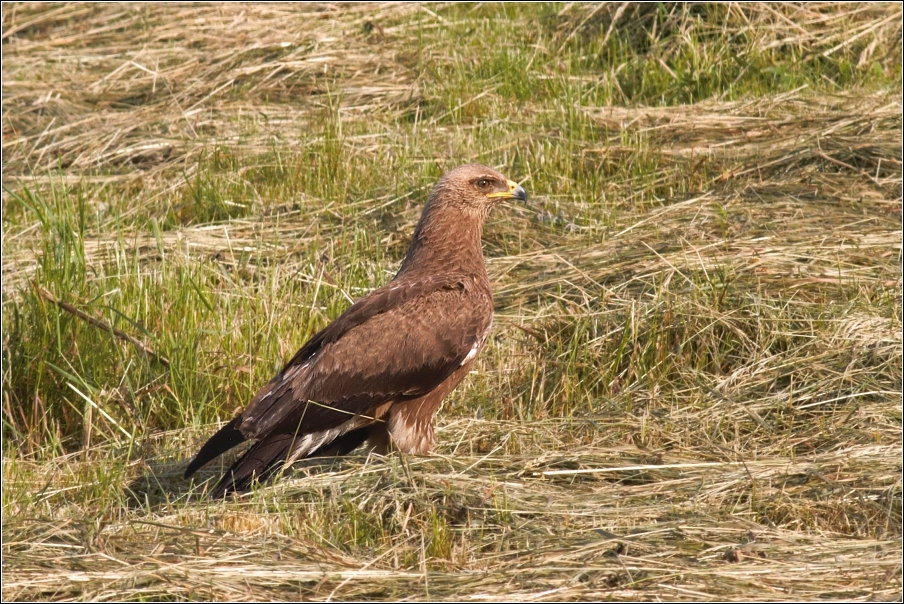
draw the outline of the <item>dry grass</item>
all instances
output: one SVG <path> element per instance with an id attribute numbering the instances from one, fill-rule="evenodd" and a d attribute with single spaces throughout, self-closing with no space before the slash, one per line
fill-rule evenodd
<path id="1" fill-rule="evenodd" d="M 617 4 L 556 6 L 3 4 L 3 598 L 35 600 L 207 599 L 226 600 L 858 600 L 901 598 L 901 473 L 901 9 L 896 4 L 640 5 Z M 206 468 L 195 483 L 180 479 L 187 457 L 309 334 L 394 272 L 429 187 L 443 167 L 474 160 L 499 165 L 533 194 L 533 209 L 504 208 L 493 217 L 484 241 L 497 309 L 496 331 L 474 374 L 452 395 L 440 417 L 437 454 L 427 458 L 365 457 L 298 465 L 274 483 L 232 500 L 211 502 L 199 495 L 221 467 Z M 165 366 L 97 323 L 138 337 L 171 362 Z M 50 302 L 33 284 L 82 312 L 82 318 Z"/>
<path id="2" fill-rule="evenodd" d="M 432 459 L 351 460 L 339 468 L 284 482 L 257 497 L 224 505 L 203 503 L 152 506 L 88 530 L 71 522 L 21 522 L 5 537 L 7 552 L 18 552 L 15 570 L 3 581 L 6 593 L 19 598 L 146 598 L 239 599 L 460 599 L 486 600 L 649 599 L 652 593 L 668 599 L 737 598 L 742 592 L 766 600 L 852 599 L 894 596 L 900 568 L 900 542 L 885 531 L 873 538 L 858 533 L 857 528 L 889 526 L 888 499 L 900 483 L 895 446 L 857 446 L 794 460 L 774 458 L 758 461 L 704 461 L 691 450 L 648 461 L 637 448 L 585 445 L 576 450 L 561 441 L 575 427 L 559 419 L 525 425 L 465 420 L 443 426 L 443 449 Z M 504 448 L 518 449 L 517 441 L 526 441 L 521 454 L 498 451 L 478 455 L 450 444 L 503 435 Z M 321 515 L 337 515 L 336 507 L 344 508 L 335 522 L 345 524 L 317 540 L 304 537 L 306 524 L 321 526 Z M 155 469 L 155 479 L 179 489 L 180 463 Z M 369 530 L 383 534 L 361 550 L 347 547 Z M 47 501 L 66 502 L 72 494 L 46 493 Z"/>
<path id="3" fill-rule="evenodd" d="M 300 97 L 324 98 L 333 79 L 342 78 L 343 109 L 349 116 L 362 115 L 370 108 L 417 101 L 410 72 L 393 60 L 385 45 L 376 40 L 362 46 L 359 37 L 346 38 L 347 30 L 359 30 L 368 22 L 399 19 L 419 10 L 416 6 L 354 7 L 309 6 L 267 5 L 184 6 L 174 10 L 160 7 L 68 4 L 51 11 L 39 5 L 14 5 L 5 10 L 5 17 L 18 25 L 3 35 L 18 34 L 14 45 L 16 60 L 7 64 L 3 151 L 8 171 L 42 173 L 59 168 L 82 174 L 117 167 L 123 172 L 160 170 L 174 163 L 189 164 L 211 144 L 236 144 L 250 128 L 256 135 L 248 150 L 267 150 L 273 137 L 286 146 L 309 142 L 285 135 L 319 117 L 316 99 L 305 112 L 296 100 Z M 138 31 L 139 40 L 122 34 Z M 34 33 L 20 38 L 22 30 Z"/>

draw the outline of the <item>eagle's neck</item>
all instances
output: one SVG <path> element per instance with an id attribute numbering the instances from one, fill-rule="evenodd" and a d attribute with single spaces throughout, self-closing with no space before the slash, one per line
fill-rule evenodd
<path id="1" fill-rule="evenodd" d="M 442 272 L 460 272 L 486 278 L 486 272 L 482 249 L 481 237 L 486 216 L 482 212 L 447 204 L 438 204 L 432 201 L 425 209 L 414 234 L 408 251 L 397 276 L 416 270 L 430 274 Z"/>

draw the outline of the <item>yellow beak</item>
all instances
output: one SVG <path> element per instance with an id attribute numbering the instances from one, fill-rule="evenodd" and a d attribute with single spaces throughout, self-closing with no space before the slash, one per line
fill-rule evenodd
<path id="1" fill-rule="evenodd" d="M 487 198 L 492 199 L 518 199 L 525 202 L 527 201 L 527 195 L 525 190 L 519 185 L 511 180 L 507 180 L 508 191 L 491 193 L 486 195 Z"/>

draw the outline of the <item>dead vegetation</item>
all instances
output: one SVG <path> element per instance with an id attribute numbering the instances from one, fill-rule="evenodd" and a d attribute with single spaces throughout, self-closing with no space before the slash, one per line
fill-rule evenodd
<path id="1" fill-rule="evenodd" d="M 149 6 L 71 4 L 47 10 L 39 5 L 16 5 L 4 10 L 4 18 L 17 25 L 4 32 L 4 38 L 14 37 L 16 60 L 6 64 L 4 139 L 5 172 L 39 174 L 58 169 L 89 176 L 94 170 L 145 173 L 176 164 L 188 165 L 212 144 L 240 145 L 249 129 L 256 134 L 247 151 L 266 150 L 274 137 L 282 145 L 298 145 L 307 142 L 287 135 L 293 131 L 301 133 L 319 113 L 317 99 L 328 95 L 330 83 L 341 78 L 344 110 L 350 116 L 378 107 L 383 111 L 397 103 L 416 101 L 411 75 L 376 38 L 394 33 L 382 27 L 372 41 L 360 35 L 368 22 L 399 19 L 420 9 L 412 5 L 343 7 L 325 5 L 183 6 L 175 10 Z M 297 100 L 315 98 L 306 112 Z M 135 32 L 138 38 L 122 35 Z"/>
<path id="2" fill-rule="evenodd" d="M 432 600 L 871 600 L 901 597 L 901 9 L 893 4 L 637 5 L 614 3 L 531 8 L 428 5 L 3 5 L 3 435 L 3 599 Z M 485 249 L 497 304 L 497 330 L 476 371 L 442 411 L 437 454 L 428 458 L 366 457 L 297 466 L 279 482 L 225 503 L 198 498 L 215 467 L 191 484 L 180 479 L 184 464 L 215 420 L 227 418 L 309 333 L 392 273 L 418 215 L 422 196 L 442 167 L 473 160 L 502 165 L 533 194 L 533 208 L 502 208 L 487 229 Z M 171 363 L 167 367 L 112 331 L 136 338 Z"/>
<path id="3" fill-rule="evenodd" d="M 63 520 L 52 523 L 23 519 L 5 538 L 7 552 L 16 552 L 16 570 L 4 580 L 4 590 L 21 598 L 107 598 L 276 599 L 446 599 L 489 600 L 648 599 L 653 592 L 669 599 L 737 598 L 738 593 L 757 594 L 759 599 L 866 599 L 894 594 L 900 562 L 898 540 L 885 531 L 873 538 L 857 530 L 899 522 L 886 514 L 900 476 L 893 462 L 895 447 L 858 446 L 793 461 L 775 458 L 758 461 L 701 460 L 698 456 L 675 454 L 643 463 L 636 448 L 587 445 L 567 453 L 556 442 L 571 426 L 560 421 L 502 424 L 463 420 L 444 426 L 444 448 L 432 459 L 352 460 L 336 469 L 281 483 L 263 497 L 233 503 L 162 506 L 154 514 L 107 523 L 88 529 Z M 506 441 L 528 440 L 531 453 L 494 452 L 472 455 L 449 444 L 503 434 Z M 324 515 L 337 526 L 318 543 L 298 536 L 311 524 L 322 526 Z M 156 481 L 179 484 L 180 465 L 155 470 Z M 46 497 L 62 504 L 72 497 L 59 492 Z M 66 562 L 76 552 L 78 564 Z M 48 576 L 48 565 L 60 570 Z"/>

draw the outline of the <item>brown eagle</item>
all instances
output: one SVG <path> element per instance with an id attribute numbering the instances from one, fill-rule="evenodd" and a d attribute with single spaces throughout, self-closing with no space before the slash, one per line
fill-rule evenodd
<path id="1" fill-rule="evenodd" d="M 292 358 L 279 373 L 254 396 L 247 408 L 210 438 L 187 467 L 186 479 L 215 457 L 249 439 L 256 442 L 229 469 L 210 494 L 215 497 L 248 489 L 254 479 L 263 480 L 282 467 L 306 457 L 345 455 L 366 441 L 374 451 L 384 453 L 393 448 L 412 455 L 429 453 L 434 439 L 433 417 L 445 397 L 464 379 L 488 337 L 494 306 L 481 248 L 481 235 L 488 212 L 497 202 L 508 199 L 527 200 L 524 189 L 493 169 L 479 165 L 464 165 L 445 174 L 431 192 L 403 263 L 392 281 L 353 304 L 346 312 L 313 337 Z"/>

